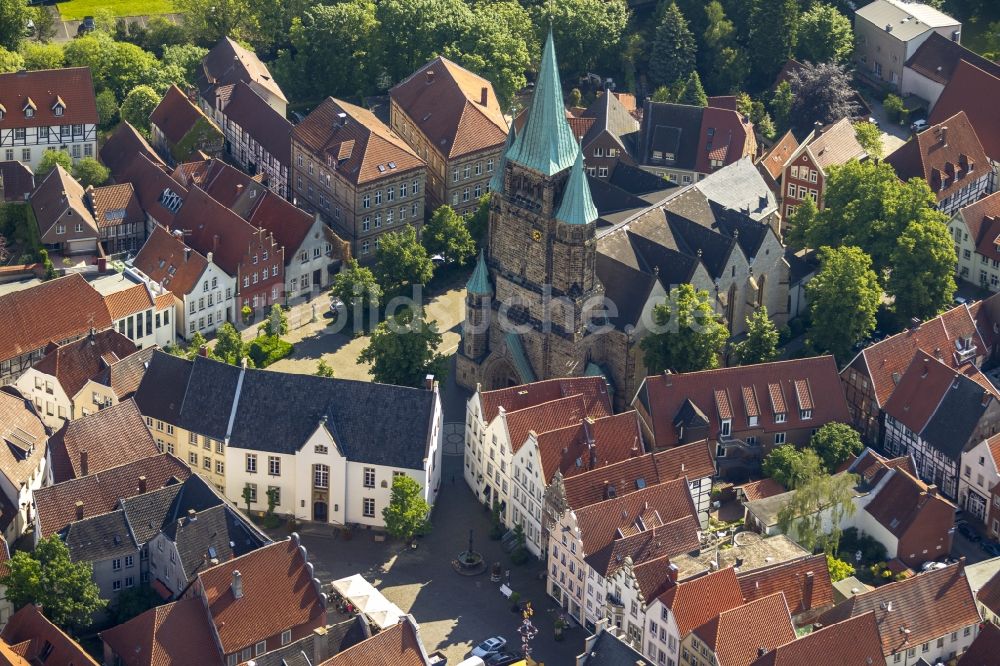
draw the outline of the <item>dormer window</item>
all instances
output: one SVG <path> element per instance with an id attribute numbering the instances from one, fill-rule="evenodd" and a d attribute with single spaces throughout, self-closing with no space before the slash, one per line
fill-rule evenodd
<path id="1" fill-rule="evenodd" d="M 22 109 L 24 113 L 26 118 L 32 118 L 34 114 L 37 109 L 37 107 L 33 100 L 29 97 L 28 97 Z"/>
<path id="2" fill-rule="evenodd" d="M 786 413 L 782 412 L 780 412 L 775 414 L 775 422 L 778 423 L 782 423 L 786 422 Z"/>
<path id="3" fill-rule="evenodd" d="M 724 419 L 721 421 L 720 436 L 722 438 L 726 438 L 730 437 L 731 433 L 732 419 Z"/>
<path id="4" fill-rule="evenodd" d="M 807 420 L 812 418 L 812 409 L 800 409 L 800 420 Z"/>
<path id="5" fill-rule="evenodd" d="M 53 109 L 54 115 L 58 117 L 62 116 L 64 110 L 62 106 L 58 105 L 56 105 Z"/>

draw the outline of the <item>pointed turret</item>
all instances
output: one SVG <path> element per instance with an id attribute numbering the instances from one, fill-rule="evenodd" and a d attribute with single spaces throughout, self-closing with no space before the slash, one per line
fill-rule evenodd
<path id="1" fill-rule="evenodd" d="M 495 169 L 488 186 L 491 192 L 502 192 L 504 184 L 504 174 L 507 158 L 507 154 L 510 150 L 516 134 L 513 123 L 509 130 L 505 144 L 498 163 Z"/>
<path id="2" fill-rule="evenodd" d="M 559 209 L 555 216 L 558 221 L 568 224 L 586 225 L 598 219 L 598 212 L 594 203 L 592 197 L 583 167 L 583 157 L 582 150 L 578 150 L 568 178 Z"/>
<path id="3" fill-rule="evenodd" d="M 467 283 L 466 287 L 469 294 L 488 296 L 492 296 L 492 288 L 489 279 L 489 275 L 482 249 L 479 254 L 477 263 L 473 273 Z"/>
<path id="4" fill-rule="evenodd" d="M 567 122 L 552 35 L 550 30 L 543 52 L 542 59 L 533 97 L 526 122 L 515 138 L 507 157 L 511 161 L 547 176 L 551 176 L 570 167 L 578 150 L 578 145 Z"/>

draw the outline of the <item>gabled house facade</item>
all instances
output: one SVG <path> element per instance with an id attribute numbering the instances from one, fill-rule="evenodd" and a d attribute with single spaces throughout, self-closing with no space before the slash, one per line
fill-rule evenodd
<path id="1" fill-rule="evenodd" d="M 20 161 L 34 171 L 46 150 L 60 150 L 68 153 L 74 161 L 82 157 L 94 157 L 97 152 L 97 125 L 99 121 L 90 67 L 71 67 L 50 70 L 20 71 L 0 74 L 0 159 L 7 161 Z"/>
<path id="2" fill-rule="evenodd" d="M 240 81 L 234 85 L 228 99 L 223 107 L 216 112 L 224 132 L 226 153 L 247 173 L 252 176 L 260 175 L 264 184 L 281 198 L 290 199 L 291 143 L 292 124 L 248 83 Z"/>
<path id="3" fill-rule="evenodd" d="M 954 241 L 957 260 L 957 276 L 963 280 L 994 292 L 1000 291 L 1000 243 L 996 242 L 1000 239 L 1000 193 L 994 192 L 956 211 L 949 223 L 949 228 Z"/>
<path id="4" fill-rule="evenodd" d="M 48 432 L 32 403 L 10 389 L 0 390 L 0 434 L 6 444 L 0 448 L 0 529 L 5 540 L 10 543 L 16 541 L 34 521 L 33 492 L 41 488 L 45 481 L 48 468 Z"/>
<path id="5" fill-rule="evenodd" d="M 824 207 L 824 195 L 828 167 L 842 165 L 851 160 L 864 160 L 868 155 L 856 139 L 855 131 L 850 119 L 845 118 L 825 127 L 818 127 L 805 138 L 785 162 L 782 173 L 780 196 L 783 220 L 787 220 L 807 197 L 812 199 L 818 210 Z"/>
<path id="6" fill-rule="evenodd" d="M 160 102 L 150 115 L 150 124 L 152 144 L 169 165 L 185 161 L 199 154 L 216 155 L 222 152 L 224 142 L 223 133 L 217 125 L 175 85 L 170 85 Z"/>
<path id="7" fill-rule="evenodd" d="M 390 90 L 390 126 L 393 132 L 404 140 L 427 165 L 426 206 L 430 213 L 443 204 L 449 205 L 460 214 L 474 212 L 478 206 L 478 200 L 488 189 L 507 137 L 507 124 L 491 82 L 439 55 Z"/>
<path id="8" fill-rule="evenodd" d="M 577 117 L 592 120 L 586 133 L 579 139 L 586 169 L 589 176 L 607 180 L 620 162 L 636 167 L 640 124 L 613 92 L 605 91 L 586 109 Z"/>
<path id="9" fill-rule="evenodd" d="M 229 37 L 224 37 L 203 58 L 194 84 L 198 91 L 199 104 L 204 112 L 215 120 L 217 125 L 223 126 L 222 112 L 234 89 L 241 82 L 247 85 L 283 117 L 287 114 L 287 99 L 265 65 L 253 51 L 248 50 Z"/>
<path id="10" fill-rule="evenodd" d="M 57 164 L 31 195 L 31 204 L 38 227 L 39 238 L 49 252 L 65 255 L 97 254 L 99 233 L 97 222 L 87 205 L 85 189 L 67 172 Z"/>
<path id="11" fill-rule="evenodd" d="M 957 504 L 971 516 L 981 523 L 996 537 L 1000 532 L 1000 522 L 993 524 L 992 507 L 994 496 L 993 489 L 1000 484 L 1000 435 L 994 435 L 982 440 L 961 454 Z"/>
<path id="12" fill-rule="evenodd" d="M 86 201 L 98 226 L 101 246 L 106 254 L 120 254 L 125 253 L 133 255 L 138 251 L 146 237 L 145 215 L 131 182 L 86 189 Z"/>

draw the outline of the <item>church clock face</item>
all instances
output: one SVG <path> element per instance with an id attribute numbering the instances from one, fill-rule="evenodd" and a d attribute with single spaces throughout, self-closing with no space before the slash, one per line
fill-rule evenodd
<path id="1" fill-rule="evenodd" d="M 531 231 L 531 235 L 532 239 L 537 242 L 541 240 L 542 238 L 542 232 L 536 229 Z"/>

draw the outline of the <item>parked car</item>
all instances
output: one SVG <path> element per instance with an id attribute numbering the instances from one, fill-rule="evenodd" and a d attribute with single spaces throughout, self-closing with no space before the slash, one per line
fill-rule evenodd
<path id="1" fill-rule="evenodd" d="M 980 546 L 986 553 L 993 557 L 1000 556 L 1000 544 L 985 539 L 981 541 Z"/>
<path id="2" fill-rule="evenodd" d="M 93 16 L 85 16 L 83 20 L 78 27 L 77 34 L 79 36 L 92 32 L 96 30 L 96 26 L 95 21 Z"/>
<path id="3" fill-rule="evenodd" d="M 522 658 L 512 654 L 504 652 L 500 653 L 497 653 L 490 656 L 485 660 L 485 666 L 508 666 L 522 659 Z"/>
<path id="4" fill-rule="evenodd" d="M 927 561 L 921 566 L 921 570 L 925 572 L 930 571 L 942 569 L 948 567 L 944 562 L 932 561 Z"/>
<path id="5" fill-rule="evenodd" d="M 911 124 L 910 128 L 913 133 L 920 133 L 928 127 L 928 123 L 925 119 L 917 120 Z"/>
<path id="6" fill-rule="evenodd" d="M 506 646 L 507 640 L 500 636 L 496 636 L 487 639 L 473 649 L 472 654 L 473 657 L 485 658 L 500 652 Z"/>
<path id="7" fill-rule="evenodd" d="M 980 541 L 981 539 L 980 535 L 967 523 L 964 523 L 958 526 L 958 532 L 971 541 L 976 542 Z"/>
<path id="8" fill-rule="evenodd" d="M 954 304 L 957 305 L 962 305 L 966 303 L 967 299 L 961 296 L 955 296 L 953 300 Z"/>

